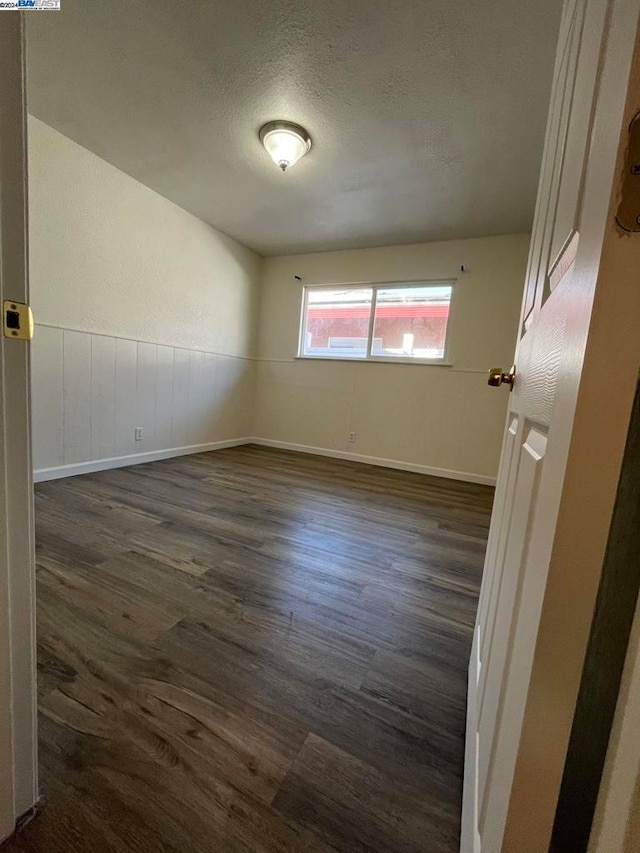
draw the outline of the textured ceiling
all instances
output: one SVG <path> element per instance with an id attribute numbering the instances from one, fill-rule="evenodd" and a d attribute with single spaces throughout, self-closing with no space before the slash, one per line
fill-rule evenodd
<path id="1" fill-rule="evenodd" d="M 30 111 L 39 118 L 176 203 L 264 255 L 490 235 L 529 230 L 532 219 L 560 9 L 556 0 L 207 0 L 62 0 L 62 12 L 26 15 Z M 260 145 L 256 132 L 265 121 L 283 118 L 303 124 L 313 136 L 313 151 L 288 172 L 279 172 Z"/>

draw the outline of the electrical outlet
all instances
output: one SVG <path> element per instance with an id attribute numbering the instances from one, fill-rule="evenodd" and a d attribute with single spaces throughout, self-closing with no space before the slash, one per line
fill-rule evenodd
<path id="1" fill-rule="evenodd" d="M 349 433 L 349 443 L 355 443 L 357 439 L 357 434 L 354 430 Z"/>
<path id="2" fill-rule="evenodd" d="M 143 440 L 144 436 L 144 432 L 143 427 L 136 427 L 135 430 L 135 441 L 139 441 Z"/>

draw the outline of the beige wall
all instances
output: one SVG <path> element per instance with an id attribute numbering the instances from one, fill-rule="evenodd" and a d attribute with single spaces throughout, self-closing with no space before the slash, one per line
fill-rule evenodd
<path id="1" fill-rule="evenodd" d="M 253 355 L 261 258 L 32 117 L 29 126 L 31 299 L 37 325 L 32 351 L 34 446 L 35 469 L 40 470 L 231 440 L 248 436 L 252 401 Z M 134 441 L 135 426 L 144 428 L 144 440 Z"/>
<path id="2" fill-rule="evenodd" d="M 490 366 L 510 366 L 513 355 L 530 236 L 525 235 L 270 258 L 263 263 L 253 435 L 277 443 L 306 446 L 376 460 L 388 460 L 414 468 L 490 481 L 496 475 L 506 408 L 506 389 L 489 389 L 484 378 Z M 424 365 L 367 363 L 296 359 L 303 285 L 354 282 L 374 282 L 456 279 L 450 336 L 451 367 Z M 356 432 L 356 442 L 348 442 L 351 430 Z"/>
<path id="3" fill-rule="evenodd" d="M 41 477 L 88 469 L 96 461 L 128 459 L 254 437 L 269 442 L 490 482 L 495 477 L 506 408 L 506 389 L 488 390 L 484 377 L 488 366 L 511 364 L 528 247 L 528 235 L 262 259 L 39 121 L 29 119 L 31 292 L 37 330 L 33 345 L 34 459 Z M 297 273 L 305 284 L 430 279 L 456 279 L 450 337 L 451 367 L 296 360 L 302 289 Z M 136 426 L 144 427 L 144 440 L 134 441 Z"/>
<path id="4" fill-rule="evenodd" d="M 38 323 L 238 356 L 252 355 L 255 297 L 261 258 L 33 117 L 29 118 L 30 260 L 32 304 Z"/>

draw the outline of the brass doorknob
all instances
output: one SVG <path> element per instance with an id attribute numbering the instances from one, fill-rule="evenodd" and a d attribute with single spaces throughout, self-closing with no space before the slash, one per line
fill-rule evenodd
<path id="1" fill-rule="evenodd" d="M 499 386 L 502 384 L 508 384 L 512 390 L 514 384 L 516 373 L 515 364 L 509 372 L 503 372 L 502 368 L 493 368 L 489 370 L 488 386 Z"/>

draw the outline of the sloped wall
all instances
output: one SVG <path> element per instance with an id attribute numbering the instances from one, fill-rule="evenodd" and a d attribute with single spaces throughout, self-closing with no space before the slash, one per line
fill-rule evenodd
<path id="1" fill-rule="evenodd" d="M 32 348 L 34 464 L 39 479 L 93 468 L 91 463 L 118 464 L 165 455 L 242 440 L 250 433 L 253 379 L 253 353 L 257 324 L 257 294 L 262 259 L 39 121 L 31 117 L 29 124 L 31 300 L 37 326 Z M 143 440 L 135 441 L 135 427 L 143 427 Z"/>

